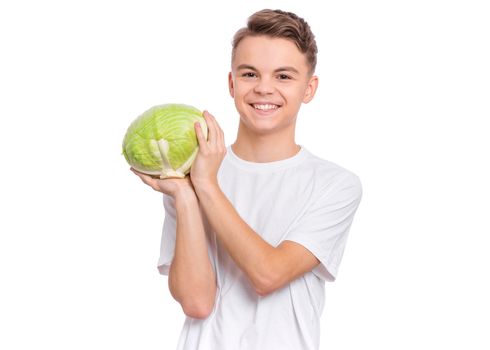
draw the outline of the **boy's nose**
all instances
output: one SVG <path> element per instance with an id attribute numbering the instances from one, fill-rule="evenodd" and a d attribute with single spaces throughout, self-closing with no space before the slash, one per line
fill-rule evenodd
<path id="1" fill-rule="evenodd" d="M 274 92 L 274 87 L 270 79 L 259 79 L 257 82 L 257 83 L 254 88 L 254 92 L 256 92 L 258 94 L 270 94 Z"/>

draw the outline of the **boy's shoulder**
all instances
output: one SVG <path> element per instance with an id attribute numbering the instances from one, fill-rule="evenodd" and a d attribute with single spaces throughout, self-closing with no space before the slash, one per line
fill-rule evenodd
<path id="1" fill-rule="evenodd" d="M 318 172 L 318 175 L 331 175 L 351 177 L 359 177 L 355 173 L 333 161 L 322 158 L 314 154 L 310 151 L 303 148 L 303 150 L 306 154 L 305 163 L 317 172 Z"/>
<path id="2" fill-rule="evenodd" d="M 356 174 L 344 167 L 332 161 L 317 156 L 302 146 L 300 152 L 291 158 L 280 161 L 268 163 L 253 163 L 242 160 L 235 155 L 230 146 L 224 161 L 221 166 L 219 174 L 221 181 L 234 183 L 245 178 L 248 178 L 242 183 L 255 183 L 257 178 L 267 178 L 268 182 L 276 180 L 282 183 L 287 182 L 289 186 L 296 186 L 323 191 L 333 187 L 349 187 L 353 186 L 360 187 L 360 180 Z"/>
<path id="3" fill-rule="evenodd" d="M 314 154 L 308 150 L 304 149 L 306 153 L 305 161 L 301 167 L 304 172 L 306 177 L 311 181 L 315 181 L 319 187 L 329 186 L 328 187 L 339 185 L 340 186 L 353 186 L 361 188 L 362 187 L 359 176 L 352 171 L 334 162 L 320 157 Z"/>

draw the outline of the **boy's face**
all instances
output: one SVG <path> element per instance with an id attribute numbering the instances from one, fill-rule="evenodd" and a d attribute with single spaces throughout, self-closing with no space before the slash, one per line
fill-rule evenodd
<path id="1" fill-rule="evenodd" d="M 229 75 L 229 86 L 230 94 L 234 98 L 236 107 L 240 115 L 240 124 L 255 133 L 265 134 L 288 129 L 294 132 L 296 117 L 302 103 L 308 103 L 314 96 L 318 82 L 318 77 L 309 75 L 309 67 L 305 55 L 301 53 L 294 43 L 286 39 L 263 36 L 245 37 L 237 46 L 232 64 L 232 71 Z"/>

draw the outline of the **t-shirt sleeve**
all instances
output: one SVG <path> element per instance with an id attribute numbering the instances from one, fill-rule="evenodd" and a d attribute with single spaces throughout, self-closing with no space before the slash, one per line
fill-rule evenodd
<path id="1" fill-rule="evenodd" d="M 327 281 L 334 281 L 342 258 L 351 225 L 362 196 L 362 187 L 359 178 L 351 172 L 341 178 L 342 179 L 331 186 L 327 186 L 307 209 L 304 214 L 292 227 L 285 238 L 285 240 L 293 241 L 302 245 L 315 255 L 320 261 L 320 265 L 314 268 L 313 273 L 319 277 Z"/>
<path id="2" fill-rule="evenodd" d="M 176 235 L 176 213 L 175 206 L 173 198 L 169 196 L 164 194 L 163 197 L 163 202 L 165 211 L 165 215 L 162 233 L 160 249 L 160 254 L 157 266 L 160 274 L 164 275 L 168 275 L 169 271 L 170 265 L 174 256 L 175 243 Z"/>

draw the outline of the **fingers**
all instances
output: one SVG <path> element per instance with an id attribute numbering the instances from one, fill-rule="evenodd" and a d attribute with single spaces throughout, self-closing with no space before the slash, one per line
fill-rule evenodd
<path id="1" fill-rule="evenodd" d="M 203 133 L 203 131 L 200 123 L 198 122 L 197 121 L 194 125 L 196 135 L 200 149 L 206 148 L 207 146 L 207 141 Z"/>
<path id="2" fill-rule="evenodd" d="M 130 170 L 134 173 L 146 184 L 156 190 L 157 190 L 156 181 L 157 180 L 148 175 L 140 172 L 131 167 Z"/>
<path id="3" fill-rule="evenodd" d="M 221 128 L 219 128 L 218 141 L 218 145 L 219 145 L 224 148 L 225 148 L 225 146 L 224 133 Z"/>
<path id="4" fill-rule="evenodd" d="M 208 141 L 210 145 L 216 145 L 217 133 L 217 124 L 215 118 L 207 111 L 203 111 L 203 116 L 206 122 L 208 129 Z"/>
<path id="5" fill-rule="evenodd" d="M 213 115 L 211 115 L 208 111 L 204 111 L 203 113 L 203 117 L 205 118 L 207 126 L 208 126 L 208 143 L 213 146 L 219 146 L 224 145 L 224 134 L 222 130 Z"/>
<path id="6" fill-rule="evenodd" d="M 208 129 L 208 141 L 213 144 L 216 138 L 216 131 L 215 120 L 213 116 L 207 111 L 203 111 L 203 116 L 206 122 Z"/>

